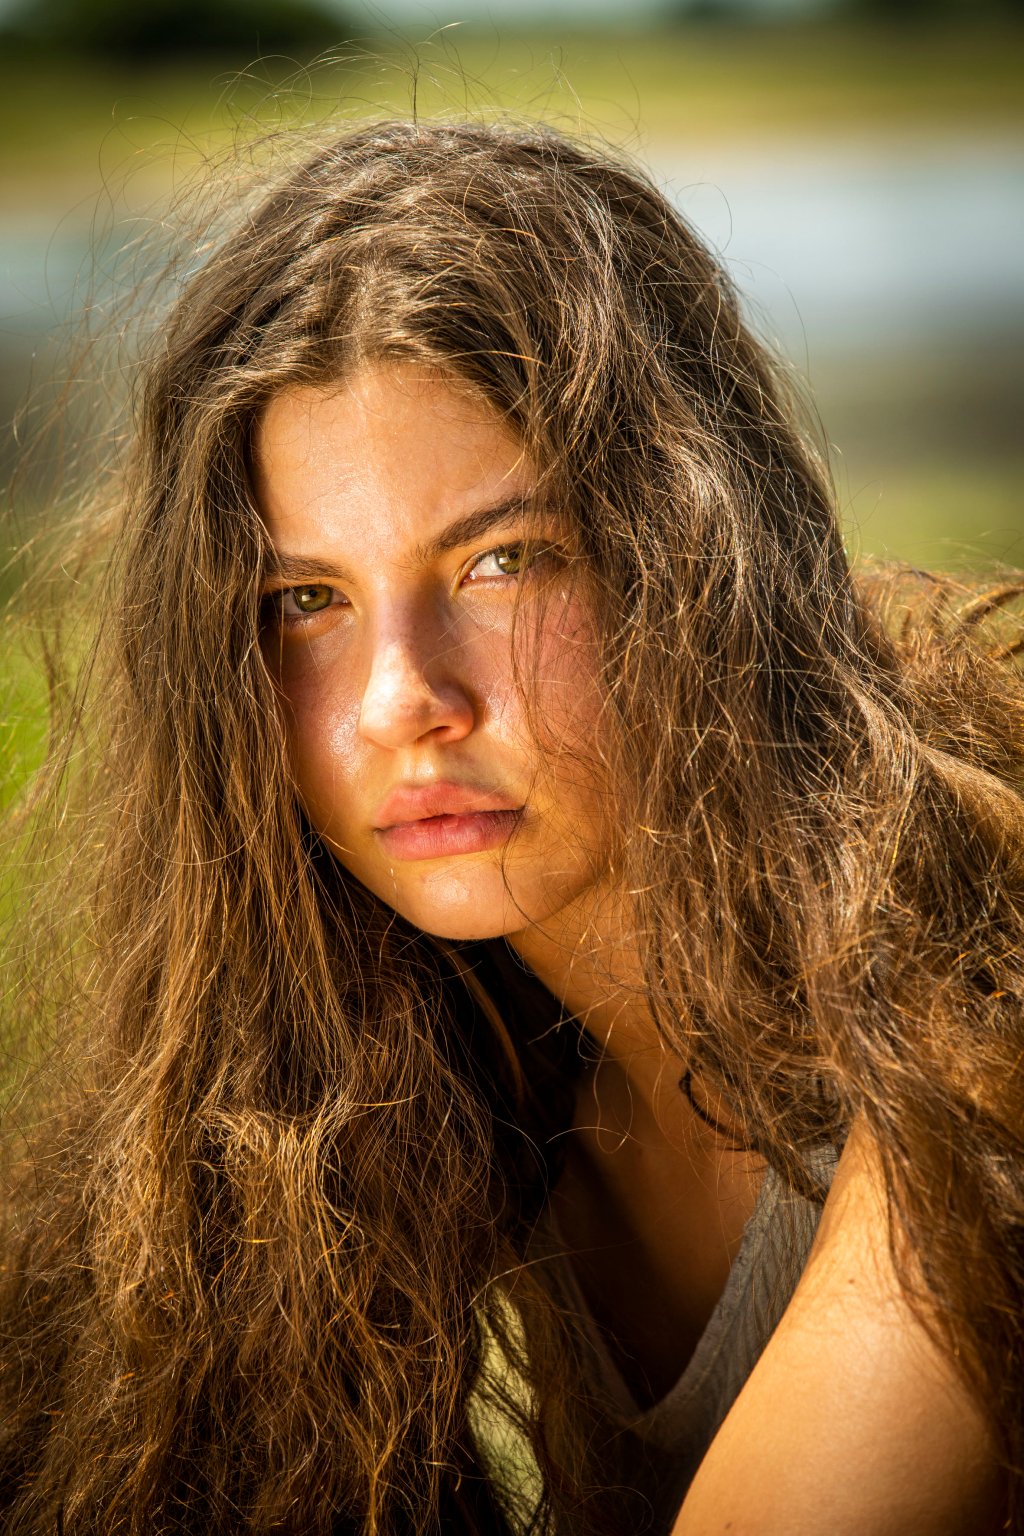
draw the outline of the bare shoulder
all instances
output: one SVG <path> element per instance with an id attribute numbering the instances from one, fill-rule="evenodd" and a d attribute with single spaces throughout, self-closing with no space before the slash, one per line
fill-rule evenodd
<path id="1" fill-rule="evenodd" d="M 987 1536 L 1002 1530 L 1003 1485 L 988 1427 L 947 1356 L 931 1340 L 903 1297 L 890 1256 L 884 1191 L 877 1157 L 867 1129 L 856 1125 L 844 1150 L 805 1272 L 776 1331 L 711 1446 L 679 1514 L 672 1536 L 812 1536 L 826 1530 L 837 1536 Z"/>

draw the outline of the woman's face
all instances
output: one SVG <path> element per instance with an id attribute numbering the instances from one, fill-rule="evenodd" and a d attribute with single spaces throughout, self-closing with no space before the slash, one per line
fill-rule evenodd
<path id="1" fill-rule="evenodd" d="M 335 387 L 286 390 L 269 405 L 257 436 L 257 479 L 261 510 L 280 570 L 268 572 L 263 603 L 263 648 L 285 708 L 295 782 L 309 819 L 342 864 L 368 888 L 423 930 L 453 939 L 493 937 L 565 917 L 596 883 L 606 824 L 593 751 L 601 704 L 592 631 L 578 581 L 571 578 L 568 530 L 555 516 L 531 513 L 534 476 L 518 442 L 486 401 L 411 363 L 363 367 Z M 516 679 L 525 680 L 534 708 L 526 710 Z"/>

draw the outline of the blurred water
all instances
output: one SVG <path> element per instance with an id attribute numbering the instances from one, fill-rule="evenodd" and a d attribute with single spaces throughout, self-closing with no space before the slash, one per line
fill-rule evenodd
<path id="1" fill-rule="evenodd" d="M 901 346 L 935 335 L 1024 326 L 1024 145 L 1011 141 L 950 141 L 903 145 L 891 151 L 878 144 L 773 147 L 761 153 L 724 156 L 665 146 L 648 155 L 648 165 L 684 214 L 720 252 L 763 327 L 778 336 L 799 361 L 809 352 Z M 28 213 L 6 218 L 0 239 L 0 338 L 37 333 L 64 319 L 88 272 L 88 230 L 69 218 L 56 230 Z"/>
<path id="2" fill-rule="evenodd" d="M 1024 535 L 1024 516 L 1007 513 L 1020 455 L 1019 404 L 1024 377 L 1024 146 L 1016 138 L 808 144 L 803 141 L 734 150 L 663 144 L 647 155 L 648 166 L 682 211 L 725 259 L 756 328 L 809 375 L 817 403 L 858 484 L 882 465 L 941 459 L 987 474 L 1004 465 L 999 516 Z M 33 383 L 44 384 L 55 363 L 47 338 L 88 298 L 101 304 L 116 245 L 138 239 L 141 221 L 131 217 L 107 230 L 99 259 L 91 257 L 89 210 L 67 216 L 54 231 L 46 215 L 25 211 L 0 223 L 0 422 L 10 419 Z M 0 479 L 12 460 L 12 445 L 6 433 L 0 444 Z M 132 279 L 130 256 L 123 271 Z"/>
<path id="3" fill-rule="evenodd" d="M 884 145 L 828 145 L 726 159 L 660 152 L 650 158 L 651 167 L 684 214 L 720 252 L 762 329 L 778 338 L 798 362 L 817 354 L 913 346 L 942 336 L 1005 335 L 1007 329 L 1024 327 L 1024 145 L 1011 141 L 950 141 L 903 145 L 888 152 Z"/>

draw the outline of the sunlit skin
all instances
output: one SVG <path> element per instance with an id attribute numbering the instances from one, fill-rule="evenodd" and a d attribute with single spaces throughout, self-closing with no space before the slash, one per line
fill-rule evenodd
<path id="1" fill-rule="evenodd" d="M 518 442 L 488 405 L 438 375 L 395 365 L 360 370 L 331 389 L 291 389 L 269 405 L 257 442 L 258 492 L 278 572 L 268 571 L 263 606 L 263 647 L 285 710 L 294 780 L 308 817 L 342 864 L 389 905 L 427 933 L 458 939 L 506 937 L 602 1045 L 605 1063 L 581 1099 L 575 1143 L 583 1162 L 568 1166 L 560 1187 L 563 1225 L 586 1247 L 596 1232 L 615 1242 L 617 1206 L 642 1238 L 647 1257 L 629 1249 L 629 1275 L 649 1274 L 646 1294 L 665 1293 L 657 1335 L 689 1287 L 714 1300 L 756 1191 L 747 1160 L 726 1158 L 678 1092 L 684 1064 L 667 1051 L 646 1009 L 628 899 L 608 873 L 609 801 L 596 768 L 604 721 L 593 623 L 567 529 L 556 516 L 523 517 L 536 478 Z M 442 819 L 427 815 L 431 790 L 444 785 L 487 804 L 481 822 L 456 815 L 452 847 Z M 680 1314 L 674 1332 L 684 1348 L 694 1323 Z M 528 711 L 516 679 L 516 661 L 536 709 Z M 711 1224 L 716 1242 L 692 1240 Z M 595 1184 L 584 1166 L 589 1158 L 600 1171 Z M 625 814 L 621 790 L 613 801 L 615 815 Z"/>
<path id="2" fill-rule="evenodd" d="M 609 795 L 601 789 L 602 696 L 592 620 L 567 528 L 556 515 L 527 515 L 536 480 L 518 442 L 488 405 L 439 375 L 396 365 L 362 369 L 330 389 L 290 389 L 268 407 L 257 439 L 257 488 L 273 553 L 261 609 L 263 648 L 283 705 L 295 786 L 310 819 L 343 866 L 421 930 L 459 940 L 506 936 L 604 1048 L 599 1068 L 584 1080 L 553 1205 L 568 1249 L 587 1254 L 587 1296 L 637 1390 L 660 1396 L 680 1374 L 722 1291 L 760 1185 L 763 1162 L 729 1147 L 689 1110 L 677 1087 L 683 1063 L 665 1048 L 644 1005 L 628 898 L 609 874 Z M 771 1536 L 782 1530 L 962 1532 L 995 1529 L 999 1492 L 985 1429 L 949 1365 L 908 1310 L 893 1271 L 881 1182 L 863 1126 L 853 1128 L 808 1266 L 782 1321 L 715 1439 L 675 1524 L 675 1536 L 700 1536 L 732 1526 Z M 537 709 L 528 711 L 516 682 L 517 660 Z M 920 1467 L 909 1485 L 904 1474 L 910 1444 Z M 866 1523 L 863 1489 L 873 1490 Z"/>
<path id="3" fill-rule="evenodd" d="M 602 860 L 604 804 L 593 769 L 594 734 L 601 706 L 592 631 L 563 525 L 532 510 L 535 475 L 517 440 L 486 402 L 441 376 L 415 365 L 366 366 L 330 388 L 297 388 L 280 394 L 265 412 L 257 442 L 257 479 L 262 514 L 281 574 L 269 570 L 262 607 L 263 648 L 285 708 L 294 780 L 308 817 L 342 864 L 395 910 L 428 933 L 455 939 L 494 937 L 553 922 L 593 887 Z M 516 683 L 514 643 L 523 674 L 532 677 L 539 737 Z"/>

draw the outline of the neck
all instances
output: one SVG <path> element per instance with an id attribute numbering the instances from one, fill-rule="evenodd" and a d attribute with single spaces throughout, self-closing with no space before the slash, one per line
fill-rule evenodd
<path id="1" fill-rule="evenodd" d="M 618 894 L 598 887 L 543 926 L 536 924 L 508 937 L 508 942 L 597 1044 L 604 1058 L 614 1059 L 638 1086 L 647 1082 L 646 1098 L 652 1083 L 677 1061 L 660 1036 L 648 1005 L 633 917 Z"/>
<path id="2" fill-rule="evenodd" d="M 544 985 L 561 1001 L 566 1012 L 576 1018 L 600 1049 L 601 1061 L 615 1070 L 600 1074 L 601 1093 L 595 1078 L 592 1098 L 618 1097 L 635 1108 L 639 1104 L 661 1122 L 664 1105 L 670 1106 L 670 1122 L 678 1121 L 681 1085 L 690 1065 L 685 1055 L 672 1048 L 657 1028 L 648 1003 L 635 917 L 627 901 L 617 892 L 600 886 L 544 925 L 531 925 L 506 940 Z M 735 1111 L 720 1089 L 699 1072 L 691 1074 L 689 1092 L 698 1108 L 695 1116 L 687 1110 L 684 1119 L 699 1136 L 706 1139 L 707 1119 L 724 1128 L 734 1122 Z"/>

